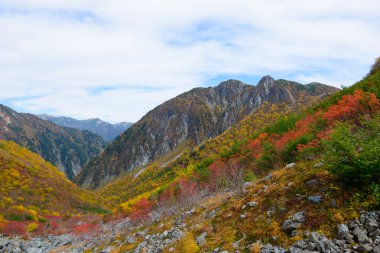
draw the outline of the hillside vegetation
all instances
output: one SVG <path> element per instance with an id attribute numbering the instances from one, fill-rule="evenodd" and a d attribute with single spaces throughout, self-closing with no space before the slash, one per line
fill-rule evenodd
<path id="1" fill-rule="evenodd" d="M 269 76 L 264 76 L 256 86 L 248 85 L 236 80 L 229 80 L 221 83 L 215 87 L 193 89 L 165 102 L 146 114 L 146 115 L 113 141 L 105 150 L 86 165 L 76 179 L 77 184 L 87 187 L 97 187 L 124 173 L 129 173 L 161 157 L 174 152 L 179 148 L 184 148 L 184 143 L 189 147 L 194 147 L 206 140 L 217 136 L 248 115 L 256 111 L 266 102 L 273 104 L 283 104 L 292 105 L 304 97 L 313 97 L 320 98 L 336 92 L 336 88 L 318 83 L 303 85 L 295 82 L 284 80 L 275 80 Z"/>
<path id="2" fill-rule="evenodd" d="M 38 154 L 64 172 L 69 179 L 73 179 L 75 175 L 79 173 L 84 165 L 92 158 L 100 153 L 104 149 L 106 142 L 99 136 L 87 131 L 81 131 L 71 128 L 62 127 L 50 122 L 37 117 L 31 114 L 19 113 L 6 106 L 0 105 L 0 139 L 9 141 L 10 140 L 14 141 L 19 145 L 25 147 Z"/>
<path id="3" fill-rule="evenodd" d="M 173 215 L 183 208 L 194 208 L 193 215 L 181 219 L 188 233 L 176 245 L 176 252 L 181 252 L 183 245 L 195 243 L 196 235 L 207 234 L 207 242 L 197 246 L 192 252 L 213 250 L 217 247 L 232 251 L 237 240 L 245 250 L 247 245 L 252 245 L 252 253 L 261 247 L 259 242 L 287 246 L 301 239 L 310 231 L 319 231 L 328 236 L 333 236 L 336 232 L 336 225 L 359 217 L 360 210 L 370 210 L 380 206 L 380 136 L 380 70 L 373 69 L 362 81 L 331 96 L 308 109 L 293 111 L 268 106 L 247 118 L 222 135 L 203 144 L 181 156 L 169 165 L 160 167 L 153 163 L 138 175 L 126 175 L 110 183 L 99 191 L 103 196 L 121 205 L 113 211 L 123 213 L 133 220 L 150 220 L 151 215 L 156 212 L 163 214 L 161 221 L 147 228 L 154 233 L 160 233 L 174 222 Z M 289 230 L 284 225 L 294 214 L 303 215 L 302 223 L 296 228 Z M 123 192 L 118 194 L 116 188 Z M 270 116 L 274 122 L 269 122 Z"/>
<path id="4" fill-rule="evenodd" d="M 101 208 L 102 202 L 92 193 L 81 189 L 66 178 L 64 174 L 55 167 L 43 159 L 38 155 L 25 148 L 19 146 L 13 141 L 7 142 L 0 140 L 0 229 L 6 229 L 2 232 L 6 233 L 14 226 L 20 228 L 31 222 L 35 222 L 38 226 L 45 227 L 50 223 L 46 222 L 51 218 L 68 217 L 80 214 L 104 213 L 105 211 Z"/>
<path id="5" fill-rule="evenodd" d="M 197 165 L 201 166 L 214 159 L 220 155 L 218 154 L 226 155 L 230 152 L 234 152 L 247 139 L 251 137 L 255 130 L 268 126 L 280 118 L 288 118 L 293 112 L 302 113 L 308 105 L 315 104 L 319 99 L 312 96 L 301 97 L 298 102 L 292 105 L 284 104 L 279 105 L 267 103 L 263 104 L 258 110 L 244 119 L 238 124 L 234 125 L 224 133 L 203 143 L 195 148 L 187 148 L 179 157 L 171 154 L 160 158 L 143 169 L 123 175 L 100 188 L 97 192 L 106 199 L 115 204 L 120 204 L 124 203 L 124 207 L 136 201 L 135 197 L 139 198 L 159 192 L 166 188 L 169 184 L 185 175 L 190 177 Z M 252 177 L 252 173 L 247 173 L 247 178 Z M 127 200 L 131 200 L 126 205 Z"/>
<path id="6" fill-rule="evenodd" d="M 9 231 L 12 217 L 22 209 L 24 220 L 32 219 L 40 206 L 45 206 L 45 213 L 69 210 L 74 213 L 87 212 L 99 212 L 104 214 L 103 221 L 112 221 L 101 225 L 99 219 L 87 219 L 86 223 L 76 223 L 74 231 L 78 235 L 90 231 L 98 231 L 79 244 L 63 245 L 67 253 L 79 248 L 97 252 L 231 252 L 286 252 L 270 245 L 276 245 L 286 248 L 293 246 L 293 252 L 302 252 L 308 248 L 322 252 L 342 252 L 343 248 L 355 252 L 376 252 L 380 247 L 380 241 L 375 240 L 380 227 L 380 216 L 375 212 L 367 212 L 380 208 L 380 73 L 378 60 L 370 73 L 363 80 L 324 99 L 312 96 L 300 96 L 295 103 L 263 103 L 257 110 L 229 128 L 219 136 L 205 140 L 194 148 L 184 145 L 179 152 L 172 152 L 135 171 L 128 171 L 91 193 L 76 188 L 60 174 L 59 178 L 60 190 L 72 185 L 73 196 L 66 202 L 64 197 L 57 205 L 57 210 L 46 204 L 55 193 L 54 189 L 50 192 L 39 191 L 39 195 L 47 197 L 40 204 L 38 197 L 32 194 L 31 201 L 23 199 L 24 193 L 12 186 L 5 187 L 5 201 L 16 202 L 2 206 L 1 212 L 10 215 L 1 217 L 0 224 Z M 8 161 L 21 161 L 27 169 L 26 160 L 42 159 L 13 143 L 4 142 L 2 150 L 8 155 L 15 148 L 15 156 Z M 19 182 L 8 177 L 20 178 L 24 173 L 6 169 L 5 182 Z M 93 196 L 112 207 L 112 213 L 107 213 L 95 204 Z M 28 158 L 24 160 L 18 156 L 26 151 Z M 66 197 L 65 189 L 59 193 Z M 47 182 L 41 175 L 39 181 Z M 49 189 L 48 182 L 42 189 Z M 337 235 L 338 224 L 341 229 Z M 342 237 L 343 231 L 348 236 Z"/>

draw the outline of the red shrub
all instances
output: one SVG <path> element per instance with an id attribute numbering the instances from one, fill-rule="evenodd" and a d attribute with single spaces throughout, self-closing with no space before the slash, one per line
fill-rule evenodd
<path id="1" fill-rule="evenodd" d="M 256 139 L 252 140 L 251 139 L 248 145 L 248 148 L 251 150 L 252 154 L 255 159 L 259 159 L 262 155 L 263 148 L 262 146 L 262 142 L 268 138 L 268 134 L 266 133 L 261 133 Z"/>
<path id="2" fill-rule="evenodd" d="M 358 115 L 364 115 L 368 113 L 372 113 L 380 109 L 380 102 L 373 93 L 367 93 L 360 90 L 356 90 L 354 94 L 347 95 L 343 96 L 341 100 L 335 105 L 330 106 L 328 110 L 324 113 L 323 118 L 329 122 L 333 122 L 336 120 L 346 120 L 351 119 L 358 120 Z"/>
<path id="3" fill-rule="evenodd" d="M 143 198 L 134 205 L 132 209 L 131 213 L 129 217 L 132 220 L 143 220 L 148 218 L 152 208 L 151 203 L 145 198 Z"/>
<path id="4" fill-rule="evenodd" d="M 317 134 L 317 138 L 313 140 L 306 144 L 298 144 L 297 147 L 297 151 L 300 152 L 301 152 L 307 149 L 316 148 L 320 147 L 320 141 L 323 140 L 329 140 L 331 135 L 333 131 L 332 129 L 329 129 L 322 131 Z"/>
<path id="5" fill-rule="evenodd" d="M 58 223 L 54 221 L 53 220 L 50 224 L 50 228 L 53 230 L 59 229 L 58 228 Z"/>
<path id="6" fill-rule="evenodd" d="M 210 174 L 210 179 L 209 186 L 211 190 L 215 190 L 219 187 L 223 188 L 228 187 L 232 188 L 237 187 L 242 183 L 243 177 L 243 170 L 241 166 L 237 160 L 232 159 L 228 161 L 217 160 L 209 166 Z"/>
<path id="7" fill-rule="evenodd" d="M 302 119 L 297 122 L 296 123 L 294 129 L 291 130 L 283 134 L 279 139 L 274 142 L 275 148 L 280 151 L 284 149 L 285 147 L 290 141 L 295 140 L 311 131 L 311 126 L 317 121 L 320 116 L 321 112 L 318 112 L 312 115 L 309 115 Z"/>
<path id="8" fill-rule="evenodd" d="M 73 233 L 77 235 L 83 234 L 87 234 L 96 230 L 97 228 L 97 226 L 92 224 L 85 223 L 81 223 L 74 226 Z"/>
<path id="9" fill-rule="evenodd" d="M 2 232 L 4 234 L 8 236 L 15 235 L 26 235 L 27 231 L 26 225 L 22 222 L 12 221 L 8 222 L 7 222 Z"/>
<path id="10" fill-rule="evenodd" d="M 198 188 L 196 183 L 192 181 L 188 178 L 183 178 L 179 180 L 178 184 L 179 192 L 179 197 L 178 195 L 179 200 L 183 201 L 187 201 L 191 199 L 194 199 L 198 194 Z"/>
<path id="11" fill-rule="evenodd" d="M 172 185 L 171 185 L 160 193 L 158 200 L 158 205 L 162 206 L 166 206 L 172 204 L 176 201 L 175 194 L 175 187 L 173 183 Z"/>

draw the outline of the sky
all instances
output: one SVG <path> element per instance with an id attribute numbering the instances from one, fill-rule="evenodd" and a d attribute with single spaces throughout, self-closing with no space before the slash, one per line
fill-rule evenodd
<path id="1" fill-rule="evenodd" d="M 316 81 L 340 87 L 350 85 L 362 79 L 380 52 L 380 1 L 376 0 L 184 0 L 70 0 L 0 0 L 0 103 L 22 112 L 70 116 L 80 119 L 99 118 L 114 123 L 122 121 L 136 122 L 147 112 L 163 102 L 195 87 L 215 86 L 223 80 L 236 79 L 254 85 L 267 73 L 277 79 L 285 79 L 306 83 Z"/>

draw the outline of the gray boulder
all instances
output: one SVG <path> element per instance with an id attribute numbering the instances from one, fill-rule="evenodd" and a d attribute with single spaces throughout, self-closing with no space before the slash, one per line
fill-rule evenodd
<path id="1" fill-rule="evenodd" d="M 367 235 L 365 230 L 362 229 L 358 226 L 353 229 L 352 233 L 355 237 L 356 240 L 360 243 L 365 243 L 369 242 L 369 239 Z"/>
<path id="2" fill-rule="evenodd" d="M 196 238 L 196 243 L 200 246 L 202 246 L 206 244 L 206 242 L 207 232 L 204 232 Z"/>
<path id="3" fill-rule="evenodd" d="M 319 204 L 321 203 L 323 198 L 322 197 L 321 195 L 315 195 L 313 196 L 309 196 L 308 198 L 309 202 L 313 203 L 314 204 Z"/>
<path id="4" fill-rule="evenodd" d="M 315 187 L 319 185 L 319 181 L 317 179 L 313 179 L 308 181 L 305 183 L 308 187 Z"/>
<path id="5" fill-rule="evenodd" d="M 298 228 L 302 226 L 302 225 L 306 220 L 305 212 L 303 211 L 301 211 L 296 213 L 283 223 L 281 228 L 282 228 L 283 231 L 289 234 L 290 234 Z"/>
<path id="6" fill-rule="evenodd" d="M 337 228 L 338 232 L 337 233 L 337 238 L 340 239 L 344 239 L 348 241 L 349 241 L 350 236 L 350 232 L 348 227 L 344 224 L 339 224 Z"/>

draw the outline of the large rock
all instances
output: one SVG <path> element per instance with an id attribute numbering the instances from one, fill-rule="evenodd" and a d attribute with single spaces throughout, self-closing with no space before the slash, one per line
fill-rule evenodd
<path id="1" fill-rule="evenodd" d="M 196 243 L 200 246 L 202 246 L 206 244 L 206 242 L 207 232 L 204 232 L 196 238 Z"/>
<path id="2" fill-rule="evenodd" d="M 269 244 L 266 244 L 268 245 L 264 245 L 260 250 L 260 253 L 285 253 L 286 251 L 286 250 L 282 248 L 277 246 L 273 246 Z"/>
<path id="3" fill-rule="evenodd" d="M 303 211 L 299 211 L 301 212 L 296 213 L 283 223 L 282 227 L 281 227 L 283 231 L 289 234 L 293 233 L 296 229 L 302 226 L 302 225 L 306 220 L 305 212 Z"/>
<path id="4" fill-rule="evenodd" d="M 305 183 L 308 187 L 315 187 L 319 185 L 319 181 L 316 179 L 312 179 L 308 181 Z"/>
<path id="5" fill-rule="evenodd" d="M 367 232 L 363 229 L 358 226 L 353 229 L 352 233 L 355 237 L 356 240 L 360 243 L 366 243 L 370 240 L 369 239 L 367 235 Z"/>
<path id="6" fill-rule="evenodd" d="M 379 227 L 379 225 L 377 221 L 375 216 L 370 214 L 369 213 L 366 217 L 364 224 L 366 230 L 370 232 L 376 231 Z"/>
<path id="7" fill-rule="evenodd" d="M 341 239 L 345 239 L 345 240 L 349 241 L 350 237 L 350 232 L 348 228 L 345 224 L 339 224 L 337 230 L 338 230 L 337 234 L 337 238 Z"/>
<path id="8" fill-rule="evenodd" d="M 314 204 L 319 204 L 321 203 L 323 199 L 321 195 L 316 195 L 312 196 L 309 196 L 308 198 L 309 202 L 310 202 Z"/>

